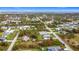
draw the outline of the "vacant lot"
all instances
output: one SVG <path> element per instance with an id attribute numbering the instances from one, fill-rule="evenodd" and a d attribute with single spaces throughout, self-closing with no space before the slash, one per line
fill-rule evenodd
<path id="1" fill-rule="evenodd" d="M 36 41 L 32 41 L 30 40 L 26 42 L 19 39 L 18 39 L 13 48 L 13 50 L 18 50 L 16 51 L 21 50 L 21 51 L 26 50 L 31 50 L 36 51 L 34 50 L 38 51 L 42 51 L 41 50 L 42 47 L 55 46 L 62 46 L 62 44 L 57 40 L 44 40 Z"/>

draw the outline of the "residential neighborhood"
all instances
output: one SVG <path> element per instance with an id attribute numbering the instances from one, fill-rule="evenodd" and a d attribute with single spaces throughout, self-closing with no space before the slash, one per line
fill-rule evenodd
<path id="1" fill-rule="evenodd" d="M 13 13 L 9 14 L 5 13 L 6 14 L 0 14 L 0 51 L 30 51 L 28 50 L 33 51 L 78 51 L 79 49 L 79 14 L 73 13 L 62 13 L 64 14 L 60 13 L 61 14 L 57 13 L 59 14 L 55 13 L 57 14 L 53 13 L 36 13 L 28 14 L 30 13 L 26 14 L 28 13 L 20 14 L 21 13 L 17 14 L 11 14 Z"/>

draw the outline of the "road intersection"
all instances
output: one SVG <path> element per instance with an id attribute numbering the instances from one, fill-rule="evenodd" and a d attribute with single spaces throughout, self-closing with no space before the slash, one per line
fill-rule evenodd
<path id="1" fill-rule="evenodd" d="M 65 45 L 66 49 L 70 51 L 73 51 L 68 44 L 67 44 L 55 33 L 50 29 L 52 28 L 49 28 L 46 24 L 46 23 L 39 19 L 39 21 L 43 23 L 45 25 L 46 29 L 50 31 L 61 43 Z"/>

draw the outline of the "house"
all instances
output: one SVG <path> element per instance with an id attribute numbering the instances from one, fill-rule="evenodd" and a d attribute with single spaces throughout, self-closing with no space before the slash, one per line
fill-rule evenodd
<path id="1" fill-rule="evenodd" d="M 59 46 L 52 46 L 54 47 L 49 47 L 47 48 L 49 52 L 50 51 L 62 51 L 63 49 Z"/>
<path id="2" fill-rule="evenodd" d="M 16 27 L 22 30 L 30 29 L 30 26 L 18 26 Z"/>
<path id="3" fill-rule="evenodd" d="M 32 38 L 32 41 L 36 41 L 36 39 L 34 38 Z"/>
<path id="4" fill-rule="evenodd" d="M 5 26 L 1 26 L 1 29 L 7 29 L 7 27 Z"/>
<path id="5" fill-rule="evenodd" d="M 11 33 L 15 32 L 13 31 L 15 30 L 10 30 L 10 27 L 8 30 L 4 31 L 2 37 L 5 37 Z"/>
<path id="6" fill-rule="evenodd" d="M 21 19 L 21 16 L 14 15 L 10 15 L 9 17 L 8 15 L 8 19 L 13 20 L 17 20 Z"/>
<path id="7" fill-rule="evenodd" d="M 7 24 L 7 21 L 1 21 L 1 24 Z"/>
<path id="8" fill-rule="evenodd" d="M 61 31 L 62 29 L 63 28 L 59 27 L 55 29 L 58 31 Z"/>
<path id="9" fill-rule="evenodd" d="M 42 31 L 38 33 L 41 35 L 46 35 L 50 33 L 46 31 Z"/>
<path id="10" fill-rule="evenodd" d="M 0 41 L 5 42 L 6 40 L 3 36 L 2 38 L 1 36 Z"/>
<path id="11" fill-rule="evenodd" d="M 12 20 L 9 22 L 14 23 L 18 24 L 22 22 L 17 20 Z"/>
<path id="12" fill-rule="evenodd" d="M 43 35 L 43 39 L 46 40 L 50 39 L 50 35 L 48 33 L 47 35 Z"/>
<path id="13" fill-rule="evenodd" d="M 42 35 L 44 40 L 50 39 L 50 35 L 49 32 L 45 31 L 38 32 L 40 33 L 38 34 Z"/>
<path id="14" fill-rule="evenodd" d="M 30 20 L 33 21 L 38 21 L 40 20 L 36 17 L 34 17 Z"/>
<path id="15" fill-rule="evenodd" d="M 24 41 L 28 41 L 30 38 L 29 37 L 25 35 L 25 36 L 22 37 L 23 42 Z"/>

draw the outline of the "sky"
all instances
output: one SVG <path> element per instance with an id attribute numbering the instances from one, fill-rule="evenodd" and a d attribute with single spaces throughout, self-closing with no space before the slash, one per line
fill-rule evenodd
<path id="1" fill-rule="evenodd" d="M 12 11 L 13 13 L 13 11 L 20 12 L 25 12 L 23 11 L 28 12 L 79 12 L 79 7 L 0 7 L 0 12 L 4 11 L 8 11 L 8 12 Z"/>

